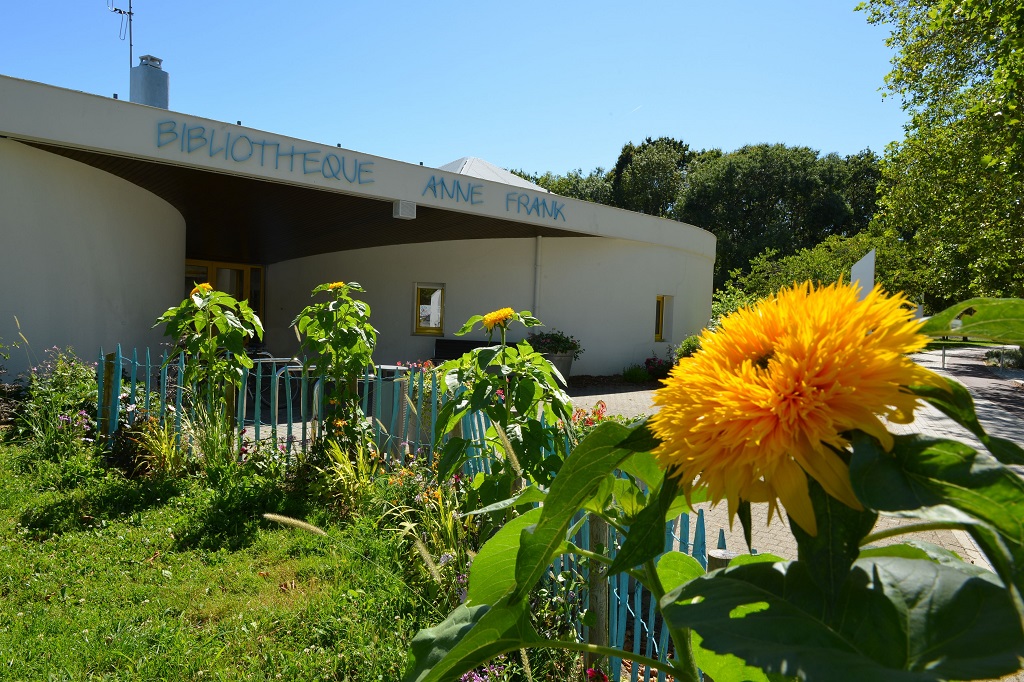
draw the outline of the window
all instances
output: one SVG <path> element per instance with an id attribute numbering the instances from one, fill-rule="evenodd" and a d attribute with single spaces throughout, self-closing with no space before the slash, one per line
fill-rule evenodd
<path id="1" fill-rule="evenodd" d="M 185 265 L 184 296 L 185 298 L 198 283 L 208 283 L 216 289 L 229 294 L 238 300 L 245 300 L 260 318 L 264 320 L 263 299 L 263 267 L 234 263 L 194 260 L 187 260 Z"/>
<path id="2" fill-rule="evenodd" d="M 671 296 L 658 295 L 656 299 L 655 324 L 655 329 L 654 340 L 657 342 L 663 342 L 667 340 L 665 330 L 666 326 L 666 319 L 667 305 L 671 300 Z"/>
<path id="3" fill-rule="evenodd" d="M 443 336 L 444 332 L 443 322 L 444 308 L 444 284 L 436 283 L 416 283 L 414 287 L 413 334 Z"/>

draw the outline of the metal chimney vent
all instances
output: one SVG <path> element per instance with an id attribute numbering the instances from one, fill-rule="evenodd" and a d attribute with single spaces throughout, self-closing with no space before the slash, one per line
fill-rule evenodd
<path id="1" fill-rule="evenodd" d="M 393 201 L 393 217 L 397 219 L 405 219 L 407 220 L 416 218 L 416 203 L 412 201 L 400 200 Z"/>
<path id="2" fill-rule="evenodd" d="M 167 109 L 169 105 L 169 74 L 162 70 L 162 59 L 149 55 L 140 56 L 140 64 L 131 69 L 130 80 L 130 101 L 136 103 Z"/>

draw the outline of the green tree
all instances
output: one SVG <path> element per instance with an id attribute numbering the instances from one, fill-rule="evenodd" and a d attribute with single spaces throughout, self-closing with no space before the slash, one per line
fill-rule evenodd
<path id="1" fill-rule="evenodd" d="M 746 270 L 751 259 L 771 247 L 781 256 L 787 256 L 802 248 L 809 248 L 832 235 L 849 236 L 863 230 L 872 211 L 870 188 L 877 175 L 877 160 L 869 150 L 845 159 L 833 154 L 819 159 L 817 152 L 806 147 L 762 144 L 744 147 L 731 153 L 703 158 L 691 164 L 673 210 L 674 218 L 711 230 L 718 238 L 715 283 L 719 288 L 734 269 Z"/>
<path id="2" fill-rule="evenodd" d="M 1024 154 L 1019 138 L 1024 75 L 1024 2 L 1020 0 L 868 0 L 857 7 L 867 13 L 869 23 L 889 25 L 892 32 L 887 44 L 896 50 L 891 71 L 885 78 L 889 92 L 902 98 L 905 108 L 913 114 L 911 130 L 970 115 L 985 134 L 983 155 L 986 165 L 997 165 L 1011 172 L 1019 171 Z"/>
<path id="3" fill-rule="evenodd" d="M 915 300 L 920 296 L 922 289 L 911 251 L 911 246 L 893 234 L 875 234 L 865 231 L 850 237 L 833 235 L 811 248 L 800 250 L 790 256 L 780 257 L 774 249 L 768 249 L 751 260 L 748 273 L 734 272 L 735 278 L 726 282 L 720 291 L 730 293 L 732 297 L 716 294 L 716 300 L 741 300 L 735 294 L 736 289 L 752 300 L 773 295 L 783 287 L 808 280 L 828 284 L 842 279 L 849 282 L 851 267 L 873 248 L 876 252 L 876 265 L 875 282 L 891 293 L 903 291 Z"/>
<path id="4" fill-rule="evenodd" d="M 1016 174 L 1000 172 L 987 168 L 981 159 L 987 138 L 976 122 L 973 114 L 959 120 L 935 126 L 920 127 L 910 132 L 904 141 L 892 147 L 883 165 L 885 182 L 876 228 L 911 239 L 919 272 L 917 277 L 921 295 L 930 311 L 941 309 L 956 301 L 978 296 L 1017 297 L 1024 295 L 1024 208 L 1020 203 L 1024 185 Z"/>
<path id="5" fill-rule="evenodd" d="M 582 169 L 571 170 L 564 175 L 557 175 L 549 171 L 541 175 L 531 175 L 521 171 L 511 171 L 518 175 L 558 195 L 606 205 L 613 205 L 613 195 L 610 175 L 602 167 L 597 167 L 588 174 L 584 175 Z"/>
<path id="6" fill-rule="evenodd" d="M 614 205 L 625 209 L 656 216 L 668 216 L 676 199 L 689 165 L 697 154 L 691 151 L 689 145 L 673 138 L 663 137 L 655 139 L 649 137 L 638 146 L 630 142 L 624 145 L 615 166 L 610 173 Z"/>
<path id="7" fill-rule="evenodd" d="M 893 32 L 887 43 L 896 50 L 892 70 L 885 80 L 890 93 L 899 96 L 910 116 L 905 139 L 887 149 L 877 223 L 880 230 L 899 235 L 914 246 L 925 303 L 932 310 L 971 296 L 1021 296 L 1024 292 L 1024 228 L 1019 201 L 1024 185 L 1019 169 L 1022 156 L 1018 140 L 1021 61 L 1020 40 L 1024 4 L 1017 0 L 872 0 L 862 5 L 871 23 L 888 24 Z"/>

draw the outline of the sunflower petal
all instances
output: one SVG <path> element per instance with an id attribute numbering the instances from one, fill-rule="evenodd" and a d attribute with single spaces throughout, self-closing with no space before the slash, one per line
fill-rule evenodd
<path id="1" fill-rule="evenodd" d="M 775 489 L 781 502 L 791 520 L 812 536 L 817 536 L 817 528 L 815 515 L 810 497 L 806 475 L 796 463 L 791 461 L 788 465 L 778 467 L 773 474 L 771 482 Z"/>

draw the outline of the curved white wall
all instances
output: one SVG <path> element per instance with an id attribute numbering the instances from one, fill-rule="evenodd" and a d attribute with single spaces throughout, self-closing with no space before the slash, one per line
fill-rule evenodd
<path id="1" fill-rule="evenodd" d="M 131 183 L 86 165 L 6 139 L 0 139 L 0 316 L 0 339 L 7 343 L 17 339 L 16 315 L 36 357 L 48 346 L 73 346 L 82 358 L 94 360 L 101 346 L 110 352 L 115 344 L 155 347 L 161 340 L 161 330 L 149 330 L 157 316 L 180 301 L 185 253 L 185 227 L 183 217 L 168 203 Z M 24 351 L 16 351 L 7 365 L 13 372 L 24 368 L 27 361 Z"/>
<path id="2" fill-rule="evenodd" d="M 434 337 L 412 335 L 413 288 L 415 282 L 443 282 L 446 286 L 444 329 L 449 339 L 469 317 L 506 306 L 533 311 L 547 325 L 575 335 L 587 350 L 573 366 L 573 374 L 612 374 L 651 355 L 652 349 L 664 356 L 669 343 L 676 343 L 704 327 L 710 315 L 713 262 L 675 248 L 620 239 L 583 237 L 579 238 L 543 238 L 540 242 L 540 275 L 539 300 L 535 300 L 536 239 L 470 240 L 390 246 L 313 256 L 271 265 L 267 272 L 267 344 L 276 355 L 289 355 L 296 350 L 295 336 L 288 326 L 299 310 L 310 301 L 309 291 L 319 283 L 341 280 L 359 282 L 368 290 L 362 298 L 372 306 L 371 320 L 380 332 L 376 361 L 380 363 L 426 359 L 433 355 Z M 655 305 L 657 295 L 673 296 L 666 342 L 654 343 Z M 513 338 L 525 336 L 518 326 Z M 480 331 L 467 338 L 485 338 Z"/>

